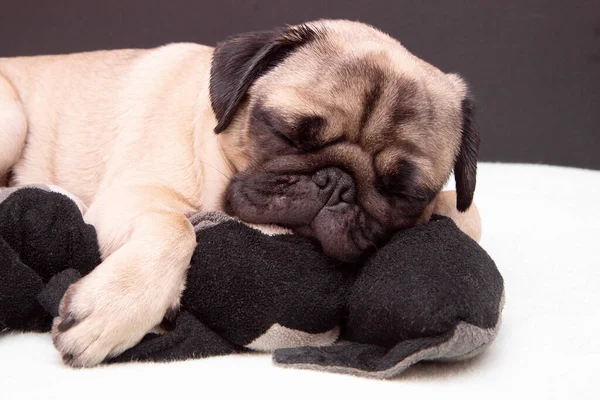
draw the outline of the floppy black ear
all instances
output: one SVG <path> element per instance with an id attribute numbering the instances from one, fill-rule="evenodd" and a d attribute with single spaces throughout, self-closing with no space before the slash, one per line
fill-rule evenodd
<path id="1" fill-rule="evenodd" d="M 214 131 L 219 133 L 226 129 L 233 119 L 236 110 L 253 82 L 280 62 L 294 50 L 314 39 L 317 35 L 316 30 L 304 25 L 295 27 L 279 28 L 274 30 L 248 33 L 232 37 L 223 42 L 217 44 L 213 55 L 210 79 L 210 94 L 211 104 L 218 123 Z"/>
<path id="2" fill-rule="evenodd" d="M 476 183 L 477 162 L 479 150 L 480 138 L 474 120 L 474 104 L 472 100 L 468 99 L 463 99 L 462 106 L 463 120 L 459 153 L 455 162 L 454 171 L 457 195 L 457 209 L 462 212 L 466 211 L 472 204 Z"/>

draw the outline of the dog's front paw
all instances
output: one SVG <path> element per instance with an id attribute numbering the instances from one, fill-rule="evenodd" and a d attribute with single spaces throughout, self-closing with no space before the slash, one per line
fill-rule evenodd
<path id="1" fill-rule="evenodd" d="M 154 291 L 142 282 L 132 282 L 132 277 L 108 277 L 95 272 L 69 287 L 62 300 L 59 310 L 59 316 L 55 318 L 52 329 L 52 337 L 54 345 L 60 352 L 65 363 L 74 367 L 92 367 L 107 359 L 118 355 L 139 342 L 148 332 L 161 323 L 167 310 L 178 307 L 179 297 L 168 299 L 160 289 Z"/>

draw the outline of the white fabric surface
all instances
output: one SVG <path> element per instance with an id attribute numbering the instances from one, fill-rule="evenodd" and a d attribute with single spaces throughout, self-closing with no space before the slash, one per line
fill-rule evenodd
<path id="1" fill-rule="evenodd" d="M 72 370 L 62 365 L 47 334 L 14 334 L 0 338 L 0 399 L 67 399 L 126 398 L 139 399 L 158 398 L 164 399 L 249 398 L 307 399 L 330 397 L 340 399 L 355 398 L 444 399 L 581 398 L 600 399 L 600 390 L 594 379 L 600 370 L 600 212 L 600 171 L 528 165 L 480 164 L 476 200 L 483 219 L 483 246 L 495 260 L 505 279 L 506 297 L 503 326 L 495 343 L 480 358 L 456 364 L 415 365 L 395 381 L 379 381 L 321 372 L 283 369 L 273 366 L 267 354 L 232 356 L 167 364 L 135 364 L 111 366 L 85 370 Z"/>

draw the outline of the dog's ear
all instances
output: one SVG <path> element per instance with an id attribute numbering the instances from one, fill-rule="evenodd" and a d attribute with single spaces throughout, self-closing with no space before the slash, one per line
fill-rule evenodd
<path id="1" fill-rule="evenodd" d="M 315 39 L 318 34 L 317 31 L 305 25 L 295 27 L 281 28 L 269 31 L 253 32 L 232 37 L 223 42 L 217 44 L 212 59 L 210 79 L 210 96 L 211 104 L 217 120 L 217 125 L 214 131 L 219 133 L 226 129 L 233 119 L 235 112 L 251 85 L 257 79 L 279 63 L 294 50 Z"/>
<path id="2" fill-rule="evenodd" d="M 460 148 L 455 163 L 454 169 L 457 197 L 457 209 L 462 212 L 466 211 L 472 203 L 476 184 L 477 161 L 479 152 L 480 138 L 475 124 L 474 115 L 474 104 L 471 99 L 467 98 L 462 101 L 462 118 L 463 116 Z"/>

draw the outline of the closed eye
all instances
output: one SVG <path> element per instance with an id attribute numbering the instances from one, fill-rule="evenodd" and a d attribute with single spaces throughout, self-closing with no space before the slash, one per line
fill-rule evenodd
<path id="1" fill-rule="evenodd" d="M 289 146 L 294 147 L 303 152 L 309 152 L 318 150 L 322 148 L 331 146 L 336 145 L 343 142 L 346 139 L 342 136 L 337 138 L 329 142 L 318 145 L 314 143 L 297 143 L 292 139 L 288 136 L 281 132 L 271 127 L 272 134 Z"/>
<path id="2" fill-rule="evenodd" d="M 376 183 L 377 190 L 381 193 L 385 195 L 398 196 L 405 196 L 408 190 L 408 183 L 410 180 L 412 171 L 405 169 L 399 169 L 395 174 L 385 175 L 378 177 Z"/>
<path id="3" fill-rule="evenodd" d="M 376 188 L 382 195 L 390 197 L 414 204 L 427 204 L 430 200 L 430 195 L 417 189 L 411 189 L 404 183 L 400 182 L 390 182 L 386 177 L 382 177 L 377 180 Z"/>
<path id="4" fill-rule="evenodd" d="M 319 143 L 315 141 L 312 141 L 308 143 L 303 143 L 297 146 L 303 151 L 306 152 L 316 151 L 324 148 L 327 147 L 333 146 L 343 142 L 346 139 L 342 136 L 331 141 L 324 143 Z"/>
<path id="5" fill-rule="evenodd" d="M 376 185 L 376 189 L 382 194 L 388 196 L 395 196 L 402 197 L 406 196 L 405 189 L 406 188 L 400 187 L 400 185 L 391 185 L 379 179 L 377 184 Z"/>
<path id="6" fill-rule="evenodd" d="M 270 133 L 281 141 L 290 146 L 297 148 L 297 144 L 288 136 L 274 126 L 271 114 L 262 112 L 264 113 L 259 113 L 259 117 L 253 117 L 261 121 Z"/>
<path id="7" fill-rule="evenodd" d="M 415 165 L 407 160 L 398 160 L 393 172 L 383 175 L 378 176 L 376 181 L 377 189 L 381 194 L 404 198 L 405 197 L 411 197 L 410 194 L 415 172 Z"/>
<path id="8" fill-rule="evenodd" d="M 273 134 L 278 138 L 287 144 L 293 147 L 297 147 L 297 144 L 290 138 L 284 134 L 279 131 L 275 129 L 271 129 Z"/>
<path id="9" fill-rule="evenodd" d="M 337 138 L 336 139 L 325 144 L 324 146 L 331 146 L 336 145 L 343 142 L 345 139 L 345 137 L 343 136 L 341 136 Z"/>

